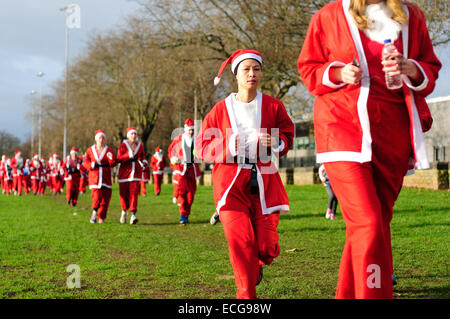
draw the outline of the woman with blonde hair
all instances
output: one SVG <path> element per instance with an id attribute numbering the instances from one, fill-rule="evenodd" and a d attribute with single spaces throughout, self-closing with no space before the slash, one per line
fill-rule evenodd
<path id="1" fill-rule="evenodd" d="M 298 68 L 303 82 L 311 93 L 317 97 L 314 103 L 314 122 L 317 156 L 317 163 L 323 163 L 340 204 L 343 217 L 346 224 L 346 240 L 339 270 L 336 298 L 393 298 L 392 281 L 393 268 L 390 226 L 394 205 L 402 186 L 404 176 L 410 169 L 425 169 L 429 167 L 423 133 L 430 129 L 433 120 L 424 98 L 433 91 L 441 64 L 435 56 L 422 11 L 417 6 L 397 0 L 337 0 L 326 5 L 313 16 L 298 61 Z M 402 77 L 402 87 L 393 90 L 386 88 L 385 75 Z M 398 51 L 388 56 L 381 57 L 385 39 L 390 39 Z"/>

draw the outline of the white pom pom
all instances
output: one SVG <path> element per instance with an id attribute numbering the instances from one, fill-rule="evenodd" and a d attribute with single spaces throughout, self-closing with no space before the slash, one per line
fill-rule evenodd
<path id="1" fill-rule="evenodd" d="M 215 77 L 214 80 L 214 85 L 217 86 L 220 82 L 221 79 L 219 77 Z"/>

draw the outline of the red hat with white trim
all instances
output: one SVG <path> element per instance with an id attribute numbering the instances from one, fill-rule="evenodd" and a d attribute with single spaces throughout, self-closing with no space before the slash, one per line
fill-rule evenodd
<path id="1" fill-rule="evenodd" d="M 128 138 L 130 134 L 135 133 L 137 134 L 137 131 L 135 127 L 130 127 L 128 128 L 127 129 L 127 136 Z"/>
<path id="2" fill-rule="evenodd" d="M 96 141 L 99 136 L 103 136 L 106 137 L 104 130 L 98 130 L 96 131 L 95 132 L 95 139 Z"/>
<path id="3" fill-rule="evenodd" d="M 185 131 L 196 128 L 194 126 L 194 121 L 192 119 L 188 118 L 188 120 L 187 118 L 184 125 L 184 129 Z"/>
<path id="4" fill-rule="evenodd" d="M 246 50 L 240 49 L 236 51 L 230 56 L 230 57 L 221 64 L 218 74 L 215 78 L 214 81 L 214 85 L 217 85 L 216 86 L 220 83 L 220 79 L 221 75 L 225 69 L 228 64 L 231 64 L 231 69 L 234 74 L 236 72 L 235 71 L 240 62 L 247 59 L 253 59 L 257 61 L 262 65 L 262 58 L 261 54 L 257 51 L 253 50 Z"/>
<path id="5" fill-rule="evenodd" d="M 21 151 L 20 150 L 16 150 L 15 152 L 15 156 L 20 155 L 21 155 Z"/>
<path id="6" fill-rule="evenodd" d="M 156 147 L 155 150 L 155 152 L 160 152 L 161 150 L 161 148 L 160 147 Z"/>
<path id="7" fill-rule="evenodd" d="M 33 155 L 33 159 L 39 159 L 39 157 L 38 153 L 36 153 Z"/>
<path id="8" fill-rule="evenodd" d="M 71 154 L 78 154 L 78 148 L 74 147 L 72 147 L 70 153 Z"/>

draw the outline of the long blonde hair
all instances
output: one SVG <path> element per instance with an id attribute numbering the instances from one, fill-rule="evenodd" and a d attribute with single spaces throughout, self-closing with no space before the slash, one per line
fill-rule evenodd
<path id="1" fill-rule="evenodd" d="M 365 14 L 365 10 L 367 5 L 365 0 L 350 0 L 350 4 L 349 11 L 353 17 L 356 25 L 359 29 L 363 30 L 368 28 L 368 20 Z M 407 15 L 403 9 L 403 0 L 384 0 L 387 6 L 392 10 L 393 14 L 392 19 L 396 21 L 401 24 L 408 24 L 408 19 Z"/>

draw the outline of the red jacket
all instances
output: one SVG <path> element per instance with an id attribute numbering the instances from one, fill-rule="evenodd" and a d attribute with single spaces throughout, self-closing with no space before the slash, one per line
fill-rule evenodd
<path id="1" fill-rule="evenodd" d="M 186 136 L 185 134 L 181 134 L 174 138 L 168 149 L 168 155 L 172 164 L 173 171 L 173 175 L 177 175 L 184 176 L 186 171 L 186 167 L 185 163 L 188 155 L 185 152 L 183 145 L 185 142 Z M 197 163 L 194 163 L 195 178 L 198 179 L 201 177 L 200 169 Z"/>
<path id="2" fill-rule="evenodd" d="M 160 159 L 155 152 L 151 159 L 150 166 L 153 172 L 153 174 L 159 174 L 159 175 L 163 174 L 165 166 L 166 166 L 166 160 L 164 154 L 160 154 Z"/>
<path id="3" fill-rule="evenodd" d="M 120 146 L 117 152 L 117 160 L 120 164 L 118 175 L 118 182 L 120 183 L 134 181 L 141 181 L 142 173 L 142 167 L 146 164 L 148 164 L 146 159 L 143 145 L 138 141 L 134 153 L 127 140 L 124 140 Z"/>
<path id="4" fill-rule="evenodd" d="M 372 153 L 371 136 L 367 106 L 370 87 L 370 75 L 359 31 L 348 9 L 350 0 L 337 0 L 326 5 L 313 16 L 298 60 L 298 68 L 303 82 L 310 92 L 317 97 L 314 103 L 314 125 L 317 155 L 317 162 L 345 161 L 364 162 L 371 161 Z M 403 56 L 415 62 L 425 80 L 415 88 L 408 79 L 404 78 L 403 91 L 411 122 L 411 139 L 414 151 L 415 166 L 420 169 L 429 167 L 424 140 L 423 132 L 429 130 L 433 120 L 424 98 L 433 91 L 441 64 L 435 56 L 426 26 L 424 14 L 419 10 L 404 4 L 404 8 L 409 15 L 409 25 L 402 25 Z M 333 84 L 329 79 L 328 71 L 333 65 L 341 66 L 351 62 L 355 56 L 359 62 L 363 72 L 360 85 Z"/>
<path id="5" fill-rule="evenodd" d="M 41 179 L 44 168 L 40 161 L 41 160 L 31 160 L 30 163 L 30 171 L 31 179 L 41 180 L 39 179 Z"/>
<path id="6" fill-rule="evenodd" d="M 21 162 L 16 159 L 16 157 L 13 157 L 11 160 L 11 165 L 10 165 L 12 169 L 12 175 L 15 176 L 19 176 L 23 175 L 23 170 L 25 163 L 25 159 L 24 161 L 23 157 Z"/>
<path id="7" fill-rule="evenodd" d="M 88 172 L 88 181 L 90 189 L 98 189 L 102 187 L 112 188 L 111 169 L 113 167 L 116 165 L 116 156 L 114 151 L 110 146 L 105 145 L 104 149 L 101 154 L 98 154 L 95 145 L 93 145 L 86 151 L 83 165 Z"/>
<path id="8" fill-rule="evenodd" d="M 64 171 L 64 180 L 72 180 L 72 175 L 79 177 L 81 176 L 82 159 L 79 157 L 75 157 L 77 158 L 73 161 L 72 162 L 70 155 L 68 155 L 63 165 Z"/>
<path id="9" fill-rule="evenodd" d="M 233 151 L 234 145 L 232 140 L 237 131 L 235 114 L 232 109 L 232 97 L 233 93 L 225 99 L 216 104 L 203 121 L 201 130 L 196 139 L 197 156 L 208 162 L 215 163 L 212 175 L 213 193 L 217 212 L 226 208 L 227 193 L 233 186 L 240 171 L 249 166 L 235 163 Z M 274 129 L 278 129 L 280 144 L 278 148 L 271 150 L 282 156 L 286 154 L 293 145 L 294 126 L 283 105 L 280 101 L 258 91 L 257 98 L 257 124 L 259 129 L 273 135 Z M 269 214 L 275 212 L 289 212 L 289 201 L 284 186 L 274 163 L 270 159 L 265 161 L 257 160 L 257 177 L 260 201 L 263 214 Z"/>

